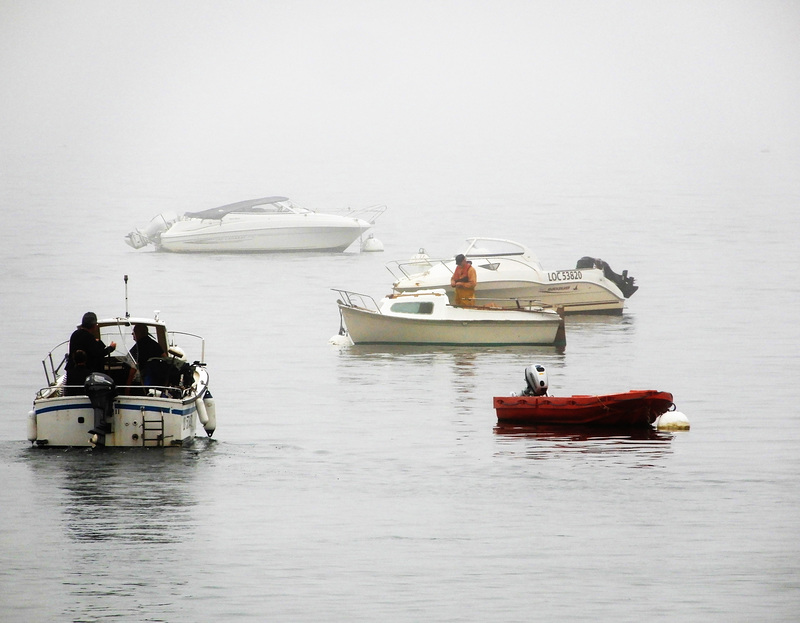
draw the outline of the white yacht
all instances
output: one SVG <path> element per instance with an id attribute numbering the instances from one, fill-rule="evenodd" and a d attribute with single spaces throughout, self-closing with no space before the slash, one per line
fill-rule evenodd
<path id="1" fill-rule="evenodd" d="M 582 257 L 573 268 L 558 270 L 545 270 L 530 250 L 521 244 L 505 239 L 475 237 L 468 239 L 466 249 L 462 252 L 475 269 L 477 278 L 476 299 L 477 304 L 493 303 L 502 306 L 516 306 L 518 300 L 563 309 L 564 313 L 622 313 L 625 301 L 639 288 L 625 270 L 621 275 L 613 272 L 606 262 L 596 258 Z M 386 266 L 395 278 L 393 291 L 402 293 L 443 288 L 452 299 L 453 292 L 449 282 L 455 268 L 454 258 L 440 259 L 423 258 L 418 254 L 409 260 L 388 262 Z"/>
<path id="2" fill-rule="evenodd" d="M 127 244 L 136 249 L 152 244 L 159 250 L 174 252 L 234 252 L 243 253 L 297 251 L 344 251 L 375 224 L 375 220 L 386 210 L 385 206 L 375 206 L 340 214 L 319 213 L 299 206 L 286 197 L 273 196 L 244 201 L 198 212 L 188 212 L 180 216 L 173 213 L 163 213 L 153 218 L 146 228 L 130 232 L 125 238 Z"/>

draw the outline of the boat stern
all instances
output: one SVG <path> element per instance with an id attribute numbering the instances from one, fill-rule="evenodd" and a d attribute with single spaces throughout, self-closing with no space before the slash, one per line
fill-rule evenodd
<path id="1" fill-rule="evenodd" d="M 192 440 L 197 432 L 198 411 L 195 402 L 156 396 L 120 396 L 114 399 L 110 415 L 98 425 L 94 409 L 88 396 L 61 396 L 36 400 L 29 418 L 29 439 L 34 445 L 42 447 L 91 447 L 97 445 L 116 447 L 180 446 Z"/>

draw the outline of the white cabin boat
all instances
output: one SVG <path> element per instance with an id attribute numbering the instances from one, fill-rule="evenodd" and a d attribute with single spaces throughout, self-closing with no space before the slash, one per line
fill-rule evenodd
<path id="1" fill-rule="evenodd" d="M 198 421 L 210 438 L 216 427 L 216 411 L 214 401 L 208 388 L 209 377 L 204 360 L 204 341 L 202 337 L 187 333 L 169 331 L 156 315 L 155 319 L 123 317 L 99 320 L 100 338 L 106 345 L 116 341 L 116 350 L 105 358 L 103 372 L 89 374 L 84 385 L 67 386 L 65 371 L 70 340 L 58 344 L 48 355 L 43 362 L 48 385 L 38 391 L 28 416 L 28 439 L 38 447 L 66 447 L 105 446 L 109 447 L 178 446 L 190 443 L 195 439 Z M 168 355 L 155 363 L 159 373 L 154 375 L 149 386 L 127 384 L 130 370 L 137 365 L 128 351 L 135 343 L 131 335 L 134 324 L 145 324 L 150 334 Z M 190 340 L 197 360 L 186 359 L 183 349 Z"/>
<path id="2" fill-rule="evenodd" d="M 344 290 L 335 289 L 340 295 L 338 302 L 343 325 L 354 344 L 425 344 L 448 345 L 549 345 L 565 343 L 564 320 L 555 310 L 540 307 L 518 308 L 484 307 L 458 307 L 451 305 L 444 290 L 438 289 L 388 295 L 379 304 L 370 296 Z"/>
<path id="3" fill-rule="evenodd" d="M 463 253 L 475 268 L 477 279 L 476 302 L 485 304 L 491 302 L 503 306 L 516 305 L 515 300 L 524 300 L 534 304 L 563 308 L 564 313 L 622 313 L 625 302 L 638 288 L 624 270 L 619 276 L 602 260 L 588 257 L 581 258 L 574 269 L 545 271 L 538 260 L 527 247 L 513 241 L 493 238 L 470 238 Z M 420 260 L 419 255 L 409 260 L 389 262 L 386 266 L 395 278 L 393 291 L 400 293 L 442 288 L 453 298 L 450 279 L 455 269 L 454 258 Z"/>
<path id="4" fill-rule="evenodd" d="M 375 224 L 375 220 L 385 211 L 386 206 L 376 206 L 341 214 L 322 214 L 300 207 L 285 197 L 274 196 L 239 202 L 199 212 L 188 212 L 179 217 L 173 213 L 164 213 L 155 217 L 145 229 L 132 231 L 125 237 L 126 243 L 136 249 L 152 244 L 159 250 L 174 252 L 235 252 L 242 253 L 298 251 L 324 251 L 337 252 L 345 250 Z"/>

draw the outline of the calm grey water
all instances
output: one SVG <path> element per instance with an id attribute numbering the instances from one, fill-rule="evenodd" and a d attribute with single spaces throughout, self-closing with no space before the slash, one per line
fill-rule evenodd
<path id="1" fill-rule="evenodd" d="M 121 236 L 169 205 L 167 184 L 143 196 L 141 181 L 95 163 L 111 180 L 95 186 L 75 177 L 69 161 L 54 155 L 37 167 L 18 162 L 4 178 L 0 238 L 3 334 L 0 520 L 0 619 L 11 621 L 375 621 L 643 621 L 793 621 L 800 606 L 800 420 L 795 400 L 798 366 L 798 162 L 786 155 L 750 152 L 715 164 L 699 179 L 651 168 L 583 170 L 585 190 L 573 189 L 565 176 L 495 186 L 492 193 L 447 192 L 429 180 L 413 191 L 387 184 L 388 211 L 375 229 L 385 253 L 183 256 L 131 250 Z M 409 257 L 423 246 L 432 254 L 451 255 L 469 235 L 500 235 L 530 244 L 547 268 L 569 268 L 581 255 L 596 255 L 636 276 L 641 286 L 622 317 L 568 319 L 566 348 L 334 347 L 328 341 L 340 328 L 332 286 L 385 295 L 392 280 L 384 262 Z M 129 306 L 134 316 L 158 310 L 171 327 L 204 335 L 219 424 L 213 443 L 165 451 L 36 450 L 25 441 L 25 416 L 43 379 L 40 358 L 67 335 L 88 308 L 103 316 L 124 313 L 123 273 L 130 275 Z M 523 368 L 534 361 L 548 366 L 552 393 L 592 393 L 648 388 L 670 391 L 692 425 L 690 432 L 617 435 L 497 431 L 491 397 L 521 388 Z M 218 201 L 197 198 L 185 191 L 197 209 L 244 198 L 234 192 Z"/>

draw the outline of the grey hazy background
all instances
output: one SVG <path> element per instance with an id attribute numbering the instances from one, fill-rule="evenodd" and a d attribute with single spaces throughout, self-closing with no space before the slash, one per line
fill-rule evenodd
<path id="1" fill-rule="evenodd" d="M 132 228 L 164 209 L 198 209 L 262 194 L 283 193 L 314 209 L 385 202 L 402 211 L 403 193 L 413 195 L 415 187 L 440 188 L 442 201 L 472 196 L 491 205 L 495 189 L 526 183 L 526 193 L 567 176 L 582 191 L 591 191 L 607 176 L 603 166 L 628 167 L 633 184 L 638 173 L 676 179 L 707 178 L 735 153 L 773 152 L 794 158 L 800 150 L 800 3 L 789 1 L 549 2 L 529 1 L 375 2 L 263 1 L 187 2 L 51 2 L 3 0 L 0 4 L 0 163 L 4 171 L 36 171 L 38 184 L 85 184 L 109 192 L 106 206 L 83 205 L 87 217 L 125 209 Z M 4 205 L 3 219 L 22 214 Z"/>

